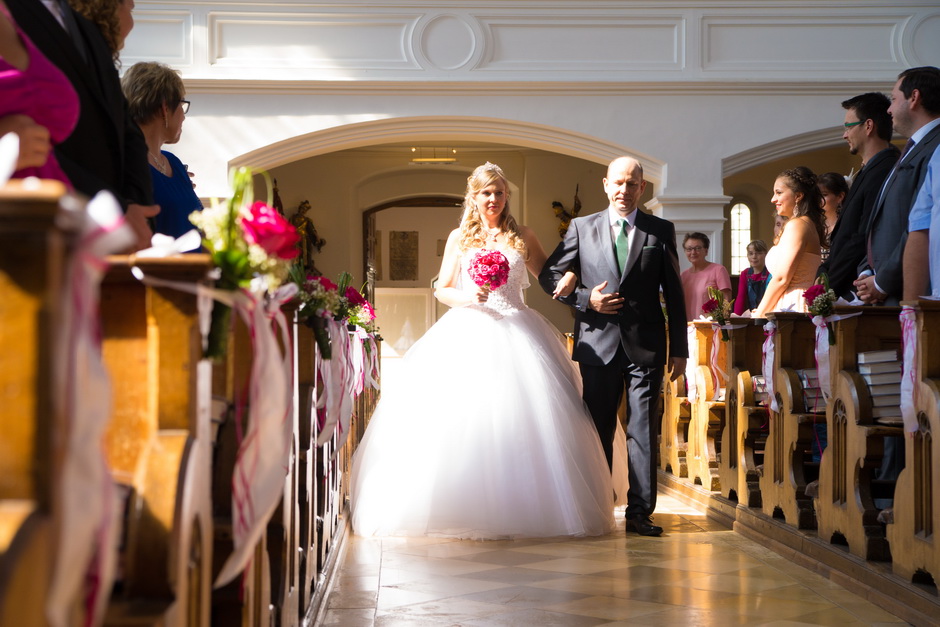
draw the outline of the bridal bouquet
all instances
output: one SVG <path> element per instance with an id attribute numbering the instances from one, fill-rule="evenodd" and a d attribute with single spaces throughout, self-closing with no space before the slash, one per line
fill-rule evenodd
<path id="1" fill-rule="evenodd" d="M 824 273 L 820 275 L 821 283 L 817 283 L 813 285 L 804 292 L 803 297 L 807 305 L 807 309 L 810 315 L 814 317 L 818 316 L 824 318 L 831 317 L 834 313 L 834 304 L 837 298 L 833 290 L 830 288 L 827 275 Z M 830 325 L 829 330 L 829 345 L 835 345 L 835 338 L 833 330 Z"/>
<path id="2" fill-rule="evenodd" d="M 219 273 L 216 285 L 219 289 L 236 290 L 247 288 L 255 280 L 260 281 L 267 291 L 272 292 L 288 277 L 291 260 L 297 256 L 299 236 L 295 228 L 268 203 L 254 201 L 251 169 L 239 168 L 231 173 L 233 195 L 225 202 L 213 201 L 211 207 L 192 213 L 189 220 L 202 232 L 203 243 Z M 219 358 L 224 355 L 231 314 L 230 306 L 215 303 L 212 313 L 212 320 L 206 352 L 207 358 Z"/>
<path id="3" fill-rule="evenodd" d="M 508 280 L 510 270 L 508 260 L 500 251 L 484 249 L 477 253 L 470 262 L 469 273 L 475 284 L 492 291 L 504 285 Z"/>
<path id="4" fill-rule="evenodd" d="M 706 318 L 710 319 L 722 326 L 727 324 L 731 314 L 731 303 L 725 299 L 724 294 L 716 286 L 708 286 L 707 291 L 710 299 L 702 305 L 702 311 Z M 722 341 L 729 341 L 727 330 L 722 328 L 721 333 Z"/>

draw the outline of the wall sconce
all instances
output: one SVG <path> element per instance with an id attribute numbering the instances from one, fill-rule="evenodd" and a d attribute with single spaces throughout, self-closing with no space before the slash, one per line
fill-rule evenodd
<path id="1" fill-rule="evenodd" d="M 432 147 L 428 148 L 420 147 L 411 147 L 412 156 L 411 163 L 420 165 L 425 164 L 452 164 L 457 163 L 457 148 L 440 148 Z"/>

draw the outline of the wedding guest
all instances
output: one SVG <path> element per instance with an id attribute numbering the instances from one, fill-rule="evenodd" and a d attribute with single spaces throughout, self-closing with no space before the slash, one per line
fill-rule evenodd
<path id="1" fill-rule="evenodd" d="M 743 315 L 745 311 L 751 311 L 759 305 L 765 291 L 770 275 L 765 266 L 765 259 L 768 249 L 764 241 L 759 239 L 750 242 L 747 246 L 747 256 L 750 266 L 740 273 L 738 291 L 734 306 L 733 313 L 737 315 Z"/>
<path id="2" fill-rule="evenodd" d="M 193 188 L 186 166 L 172 153 L 162 149 L 164 144 L 175 144 L 180 140 L 184 120 L 190 104 L 185 98 L 185 89 L 179 73 L 163 64 L 152 62 L 142 62 L 134 65 L 126 71 L 122 79 L 122 87 L 128 102 L 129 112 L 144 134 L 148 149 L 148 156 L 153 183 L 155 201 L 161 206 L 161 213 L 155 217 L 155 231 L 176 238 L 194 228 L 189 219 L 190 214 L 203 208 L 201 203 Z"/>
<path id="3" fill-rule="evenodd" d="M 819 190 L 823 198 L 824 204 L 823 210 L 824 214 L 826 239 L 822 247 L 823 262 L 828 257 L 830 236 L 834 228 L 841 210 L 842 204 L 849 190 L 848 184 L 844 176 L 835 172 L 826 172 L 817 177 Z"/>
<path id="4" fill-rule="evenodd" d="M 893 88 L 889 110 L 895 131 L 909 139 L 896 166 L 888 176 L 866 226 L 868 237 L 868 254 L 860 266 L 858 279 L 854 283 L 860 299 L 871 304 L 897 305 L 904 292 L 902 262 L 903 252 L 908 236 L 908 219 L 915 197 L 925 178 L 928 163 L 933 153 L 940 144 L 940 70 L 936 67 L 917 67 L 901 72 Z"/>
<path id="5" fill-rule="evenodd" d="M 885 180 L 897 161 L 900 152 L 890 141 L 893 127 L 891 117 L 888 112 L 890 101 L 885 95 L 877 92 L 870 92 L 853 97 L 841 103 L 845 110 L 843 138 L 847 141 L 850 154 L 862 156 L 861 169 L 856 173 L 845 198 L 835 226 L 829 235 L 830 249 L 829 256 L 823 260 L 818 272 L 828 275 L 830 288 L 838 295 L 850 301 L 855 299 L 853 283 L 858 274 L 857 268 L 866 257 L 867 224 L 873 208 Z"/>
<path id="6" fill-rule="evenodd" d="M 135 7 L 135 0 L 68 0 L 73 9 L 98 26 L 111 52 L 115 63 L 119 66 L 119 53 L 123 49 L 126 38 L 133 28 L 134 22 L 132 13 Z"/>
<path id="7" fill-rule="evenodd" d="M 774 212 L 773 241 L 773 245 L 777 245 L 778 243 L 784 227 L 789 218 L 788 216 L 783 216 L 776 212 L 776 209 Z"/>
<path id="8" fill-rule="evenodd" d="M 661 393 L 666 363 L 673 381 L 685 371 L 688 352 L 684 298 L 679 270 L 674 224 L 637 209 L 645 188 L 642 164 L 630 157 L 619 157 L 610 163 L 603 184 L 609 203 L 606 210 L 572 220 L 564 238 L 546 262 L 539 279 L 544 291 L 552 293 L 563 273 L 573 268 L 579 269 L 579 283 L 573 294 L 558 299 L 577 309 L 573 357 L 579 364 L 584 381 L 583 395 L 601 439 L 612 472 L 617 473 L 614 455 L 618 408 L 626 390 L 626 402 L 629 487 L 625 514 L 627 531 L 646 536 L 660 536 L 664 529 L 652 521 L 657 495 L 657 445 L 662 417 Z"/>
<path id="9" fill-rule="evenodd" d="M 447 237 L 436 298 L 452 308 L 407 352 L 400 367 L 406 370 L 398 386 L 386 388 L 351 463 L 351 523 L 359 535 L 430 535 L 464 538 L 497 538 L 602 535 L 613 529 L 613 491 L 610 473 L 599 438 L 580 396 L 580 380 L 558 332 L 545 318 L 524 304 L 523 290 L 529 283 L 526 270 L 537 275 L 547 260 L 534 231 L 517 223 L 510 211 L 510 188 L 502 169 L 490 162 L 476 168 L 468 180 L 460 226 Z M 482 255 L 495 251 L 505 257 L 486 268 L 507 272 L 505 284 L 488 286 L 475 272 Z M 573 274 L 558 287 L 559 297 L 571 292 Z"/>
<path id="10" fill-rule="evenodd" d="M 904 253 L 904 279 L 905 283 L 904 300 L 915 300 L 925 295 L 929 294 L 935 298 L 940 298 L 940 150 L 935 150 L 929 162 L 923 183 L 915 200 L 909 219 L 909 237 Z"/>
<path id="11" fill-rule="evenodd" d="M 762 299 L 755 312 L 755 317 L 764 317 L 768 311 L 790 310 L 806 312 L 806 306 L 802 293 L 813 284 L 821 257 L 821 244 L 825 239 L 825 228 L 822 210 L 823 202 L 815 174 L 806 167 L 801 166 L 782 172 L 775 181 L 772 202 L 776 205 L 778 214 L 788 218 L 779 239 L 779 243 L 770 249 L 766 257 L 766 264 L 771 276 Z"/>
<path id="12" fill-rule="evenodd" d="M 137 249 L 149 246 L 152 233 L 146 220 L 159 212 L 159 207 L 152 203 L 152 185 L 147 167 L 146 146 L 140 130 L 127 114 L 118 76 L 110 51 L 98 28 L 71 8 L 64 0 L 45 3 L 34 0 L 4 0 L 19 26 L 45 56 L 65 74 L 78 95 L 80 105 L 78 120 L 71 134 L 54 148 L 56 158 L 76 190 L 93 197 L 100 190 L 108 190 L 118 199 L 125 211 L 126 220 L 138 236 Z"/>
<path id="13" fill-rule="evenodd" d="M 681 273 L 681 277 L 686 309 L 686 316 L 689 321 L 700 318 L 702 314 L 702 305 L 712 298 L 708 294 L 708 287 L 715 287 L 723 293 L 726 300 L 730 301 L 732 292 L 729 272 L 723 265 L 707 261 L 707 256 L 710 244 L 710 240 L 704 233 L 697 232 L 686 234 L 683 241 L 683 248 L 691 267 Z"/>
<path id="14" fill-rule="evenodd" d="M 52 148 L 66 139 L 76 124 L 79 113 L 78 97 L 65 75 L 38 50 L 27 35 L 17 27 L 5 3 L 0 0 L 0 90 L 3 94 L 0 104 L 0 136 L 14 132 L 19 138 L 19 155 L 12 178 L 24 178 L 28 176 L 57 180 L 71 187 L 70 182 L 58 163 Z"/>

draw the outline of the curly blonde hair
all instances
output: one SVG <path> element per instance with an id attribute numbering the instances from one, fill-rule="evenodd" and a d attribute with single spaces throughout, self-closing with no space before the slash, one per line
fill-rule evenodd
<path id="1" fill-rule="evenodd" d="M 119 53 L 124 44 L 120 37 L 121 27 L 118 12 L 118 8 L 124 0 L 68 0 L 69 5 L 84 17 L 98 26 L 112 54 L 112 59 L 119 65 Z"/>
<path id="2" fill-rule="evenodd" d="M 476 168 L 468 179 L 460 225 L 459 247 L 462 252 L 474 248 L 481 248 L 486 246 L 486 237 L 481 218 L 474 201 L 474 196 L 481 190 L 501 180 L 505 190 L 506 202 L 499 221 L 499 228 L 501 233 L 505 233 L 508 246 L 516 250 L 527 258 L 528 252 L 524 241 L 519 231 L 517 222 L 510 212 L 510 195 L 509 184 L 501 168 L 495 164 L 488 162 Z"/>

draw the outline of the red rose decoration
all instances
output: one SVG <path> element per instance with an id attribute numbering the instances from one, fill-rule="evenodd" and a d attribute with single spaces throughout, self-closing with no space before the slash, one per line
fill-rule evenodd
<path id="1" fill-rule="evenodd" d="M 814 284 L 805 290 L 803 297 L 808 305 L 812 305 L 816 298 L 826 292 L 826 288 L 821 284 Z"/>
<path id="2" fill-rule="evenodd" d="M 289 260 L 294 258 L 300 253 L 296 246 L 300 239 L 297 229 L 285 219 L 274 209 L 262 202 L 255 202 L 251 207 L 248 215 L 242 215 L 241 222 L 247 242 L 260 246 L 268 254 L 284 260 Z"/>

